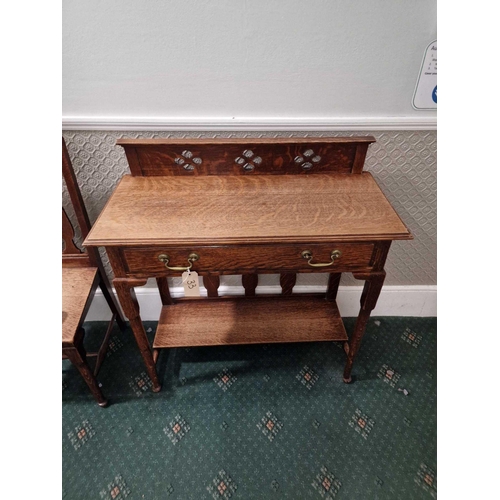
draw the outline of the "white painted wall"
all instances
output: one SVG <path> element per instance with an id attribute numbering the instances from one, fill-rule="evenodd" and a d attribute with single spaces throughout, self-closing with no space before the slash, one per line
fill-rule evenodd
<path id="1" fill-rule="evenodd" d="M 436 39 L 436 0 L 421 0 L 414 2 L 395 0 L 151 0 L 144 2 L 133 0 L 64 0 L 63 6 L 63 124 L 100 120 L 133 125 L 142 119 L 172 122 L 214 120 L 269 119 L 284 123 L 289 119 L 325 121 L 388 120 L 435 120 L 436 111 L 415 111 L 411 102 L 424 51 L 429 43 Z"/>

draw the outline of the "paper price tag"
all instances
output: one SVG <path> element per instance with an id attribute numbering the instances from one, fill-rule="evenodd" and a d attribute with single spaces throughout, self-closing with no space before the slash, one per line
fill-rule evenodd
<path id="1" fill-rule="evenodd" d="M 200 297 L 199 280 L 198 273 L 195 271 L 186 271 L 182 273 L 182 283 L 184 288 L 185 296 L 188 297 Z"/>

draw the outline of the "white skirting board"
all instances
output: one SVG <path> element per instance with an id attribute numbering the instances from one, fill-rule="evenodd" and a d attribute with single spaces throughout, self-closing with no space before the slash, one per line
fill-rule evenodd
<path id="1" fill-rule="evenodd" d="M 372 312 L 372 316 L 396 316 L 437 317 L 437 286 L 385 286 L 382 290 L 376 307 Z M 157 321 L 160 315 L 161 305 L 159 294 L 155 287 L 136 287 L 136 294 L 141 310 L 141 316 L 143 320 Z M 338 293 L 337 302 L 342 317 L 356 317 L 359 312 L 359 302 L 363 286 L 341 286 Z M 100 289 L 98 289 L 86 318 L 87 321 L 104 321 L 110 318 L 110 311 Z M 219 295 L 244 295 L 243 287 L 233 286 L 219 286 Z M 325 293 L 325 287 L 314 286 L 295 286 L 294 293 Z M 272 293 L 280 294 L 281 290 L 280 286 L 263 286 L 257 288 L 257 293 L 267 294 Z M 171 294 L 174 298 L 183 296 L 183 291 L 181 287 L 171 289 Z M 206 295 L 206 291 L 203 287 L 201 291 L 202 295 Z"/>

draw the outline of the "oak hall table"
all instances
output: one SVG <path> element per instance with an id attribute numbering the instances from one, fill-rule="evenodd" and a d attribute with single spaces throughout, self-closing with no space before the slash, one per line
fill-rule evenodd
<path id="1" fill-rule="evenodd" d="M 349 383 L 354 359 L 359 349 L 369 316 L 375 306 L 385 278 L 384 264 L 392 241 L 413 239 L 370 173 L 363 171 L 367 148 L 375 139 L 369 136 L 335 138 L 163 139 L 139 140 L 121 139 L 116 143 L 125 149 L 131 172 L 122 178 L 84 242 L 89 247 L 103 246 L 108 254 L 115 277 L 113 284 L 125 314 L 128 318 L 155 392 L 161 389 L 155 366 L 158 349 L 176 347 L 281 342 L 342 341 L 347 358 L 342 380 Z M 348 337 L 336 303 L 338 285 L 343 271 L 365 281 L 359 314 L 352 334 Z M 150 277 L 156 278 L 163 305 L 153 345 L 149 344 L 142 322 L 134 287 L 143 286 Z M 208 297 L 172 299 L 166 277 L 179 275 L 188 268 L 202 276 Z M 324 294 L 294 294 L 293 289 L 298 272 L 329 272 L 329 280 Z M 225 274 L 241 274 L 245 295 L 241 297 L 218 297 L 219 277 Z M 279 273 L 282 295 L 257 295 L 258 274 Z"/>

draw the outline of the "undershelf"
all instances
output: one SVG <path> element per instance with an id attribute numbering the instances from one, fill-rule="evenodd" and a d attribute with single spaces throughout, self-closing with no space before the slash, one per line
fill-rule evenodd
<path id="1" fill-rule="evenodd" d="M 222 299 L 206 299 L 186 300 L 162 308 L 153 345 L 155 349 L 177 347 L 267 343 L 326 341 L 344 341 L 348 339 L 336 302 L 326 300 L 322 297 L 281 297 Z"/>

